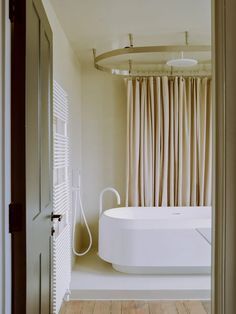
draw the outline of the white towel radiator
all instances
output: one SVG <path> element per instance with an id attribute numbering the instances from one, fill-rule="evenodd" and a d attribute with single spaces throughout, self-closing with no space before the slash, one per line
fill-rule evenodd
<path id="1" fill-rule="evenodd" d="M 69 218 L 71 209 L 69 179 L 69 151 L 68 128 L 68 98 L 66 93 L 58 83 L 54 81 L 53 92 L 53 140 L 54 150 L 53 167 L 54 171 L 53 176 L 53 215 L 60 215 L 59 219 L 54 221 L 54 233 L 52 237 L 52 308 L 53 314 L 58 314 L 63 300 L 63 299 L 68 292 L 71 278 L 71 250 L 70 227 L 70 220 Z"/>

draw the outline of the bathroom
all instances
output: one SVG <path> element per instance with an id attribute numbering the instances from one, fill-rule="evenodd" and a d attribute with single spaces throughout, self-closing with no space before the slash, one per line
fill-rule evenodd
<path id="1" fill-rule="evenodd" d="M 112 313 L 112 302 L 116 300 L 123 313 L 151 313 L 210 313 L 211 281 L 211 222 L 212 188 L 212 135 L 211 30 L 211 1 L 146 1 L 103 1 L 98 4 L 94 1 L 73 1 L 43 0 L 53 34 L 53 61 L 54 89 L 63 95 L 67 109 L 66 133 L 68 139 L 66 174 L 68 189 L 68 212 L 63 214 L 66 218 L 55 222 L 56 236 L 60 236 L 62 227 L 68 225 L 68 236 L 65 241 L 70 247 L 65 257 L 55 245 L 55 285 L 64 287 L 55 291 L 55 314 L 62 305 L 61 313 L 70 313 L 69 308 L 71 303 L 75 313 Z M 120 54 L 98 58 L 101 54 L 122 49 Z M 57 276 L 57 269 L 63 268 L 67 276 Z M 127 49 L 146 47 L 141 53 Z M 54 185 L 60 177 L 59 171 L 55 176 Z M 94 300 L 104 300 L 100 304 Z"/>

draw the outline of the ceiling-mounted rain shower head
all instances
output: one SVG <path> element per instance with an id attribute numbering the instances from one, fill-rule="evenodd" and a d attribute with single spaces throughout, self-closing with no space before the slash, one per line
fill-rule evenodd
<path id="1" fill-rule="evenodd" d="M 198 61 L 196 59 L 190 58 L 184 58 L 183 51 L 181 53 L 181 58 L 173 59 L 167 61 L 166 63 L 168 66 L 175 67 L 192 67 L 198 64 Z M 187 47 L 189 45 L 188 38 L 188 33 L 186 30 L 185 35 L 185 43 Z"/>
<path id="2" fill-rule="evenodd" d="M 165 63 L 169 66 L 176 67 L 190 67 L 194 66 L 198 64 L 198 61 L 194 59 L 182 58 L 178 58 L 180 59 L 173 59 L 166 62 L 168 63 Z"/>
<path id="3" fill-rule="evenodd" d="M 198 61 L 196 59 L 188 58 L 184 58 L 183 55 L 183 51 L 181 54 L 181 58 L 176 59 L 172 59 L 166 62 L 168 63 L 165 63 L 169 66 L 176 67 L 190 67 L 194 66 L 198 64 Z"/>

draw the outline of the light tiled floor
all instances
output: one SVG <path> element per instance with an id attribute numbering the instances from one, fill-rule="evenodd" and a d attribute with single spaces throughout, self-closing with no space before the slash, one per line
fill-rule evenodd
<path id="1" fill-rule="evenodd" d="M 141 301 L 69 301 L 71 302 L 64 303 L 60 312 L 60 314 L 210 314 L 210 302 L 190 301 L 147 301 L 149 302 Z"/>

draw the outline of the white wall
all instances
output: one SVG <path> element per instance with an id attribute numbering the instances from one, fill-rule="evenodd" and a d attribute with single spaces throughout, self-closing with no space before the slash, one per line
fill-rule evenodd
<path id="1" fill-rule="evenodd" d="M 97 232 L 99 204 L 99 194 L 103 188 L 110 186 L 114 187 L 120 192 L 123 205 L 125 198 L 125 177 L 126 137 L 126 93 L 125 84 L 123 78 L 113 76 L 90 67 L 83 67 L 82 92 L 83 97 L 82 116 L 82 162 L 83 166 L 82 171 L 82 195 L 85 209 L 89 224 L 92 226 L 92 231 L 94 239 L 94 247 L 97 247 Z M 116 205 L 116 197 L 108 191 L 104 196 L 104 207 L 108 208 Z M 83 232 L 83 239 L 87 240 L 86 229 Z"/>
<path id="2" fill-rule="evenodd" d="M 43 0 L 46 11 L 53 33 L 53 70 L 54 80 L 56 80 L 68 94 L 69 102 L 70 127 L 71 149 L 72 167 L 80 167 L 81 161 L 81 105 L 82 101 L 81 80 L 81 66 L 78 58 L 75 54 L 71 47 L 70 43 L 67 38 L 58 20 L 54 10 L 48 0 Z"/>
<path id="3" fill-rule="evenodd" d="M 81 106 L 82 102 L 81 79 L 81 66 L 77 57 L 71 47 L 71 45 L 60 24 L 53 8 L 49 0 L 42 0 L 53 32 L 53 72 L 54 78 L 68 94 L 69 106 L 69 126 L 70 148 L 70 158 L 71 170 L 77 168 L 81 168 Z M 77 234 L 78 242 L 78 246 L 80 246 L 81 235 Z"/>
<path id="4" fill-rule="evenodd" d="M 54 78 L 67 92 L 69 96 L 70 123 L 71 151 L 71 169 L 79 168 L 82 175 L 82 196 L 87 218 L 90 226 L 91 225 L 94 238 L 94 246 L 97 246 L 98 200 L 100 191 L 107 186 L 112 186 L 118 189 L 121 194 L 122 200 L 124 205 L 125 189 L 125 164 L 126 142 L 126 116 L 125 85 L 123 79 L 96 70 L 90 66 L 84 65 L 82 69 L 60 24 L 49 0 L 43 0 L 48 17 L 53 31 L 54 53 Z M 87 231 L 80 225 L 82 220 L 78 219 L 77 226 L 78 233 L 76 235 L 78 247 L 81 247 L 81 240 L 87 244 Z M 116 206 L 114 197 L 107 194 L 104 202 L 106 207 Z"/>

